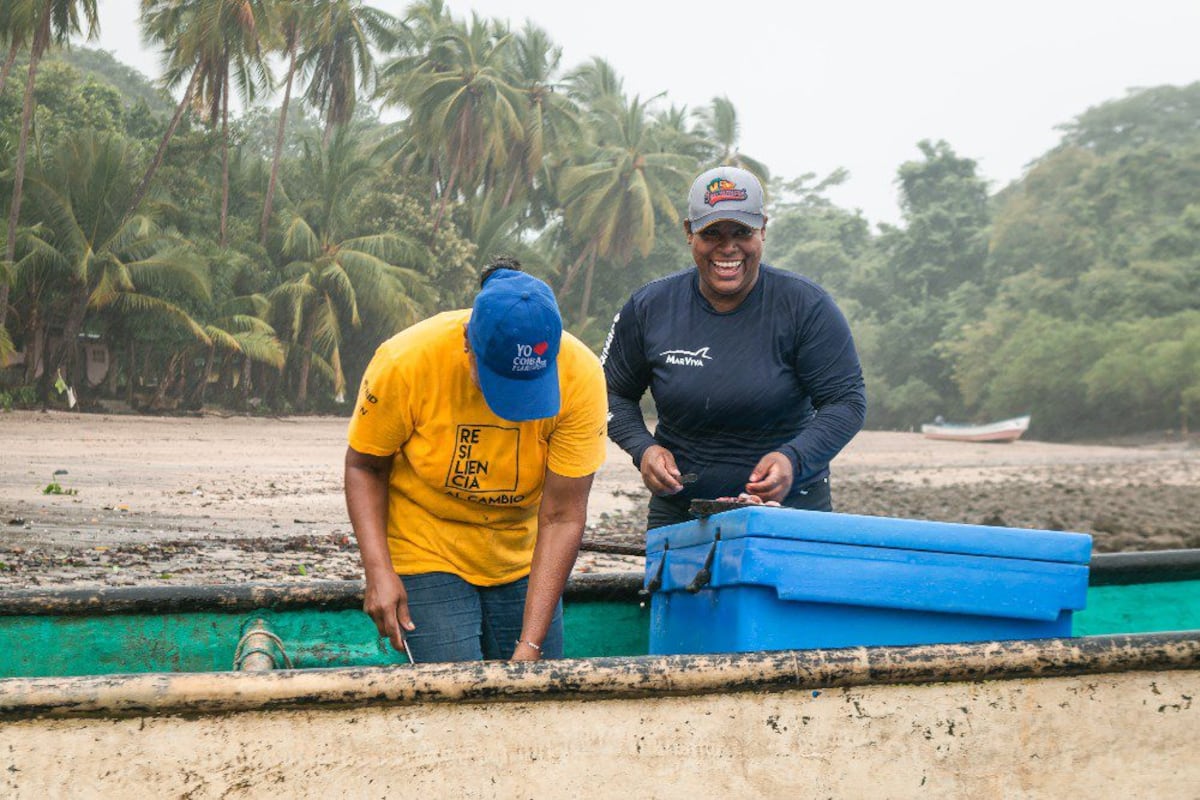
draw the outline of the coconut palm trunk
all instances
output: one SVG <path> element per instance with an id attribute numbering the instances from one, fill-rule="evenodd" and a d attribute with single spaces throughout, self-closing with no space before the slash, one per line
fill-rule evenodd
<path id="1" fill-rule="evenodd" d="M 222 192 L 219 231 L 219 244 L 221 248 L 227 247 L 228 241 L 229 180 L 229 144 L 228 121 L 228 96 L 229 92 L 228 69 L 228 58 L 224 71 L 224 85 L 221 98 L 222 132 Z"/>
<path id="2" fill-rule="evenodd" d="M 170 358 L 151 403 L 153 408 L 160 409 L 166 407 L 166 399 L 176 382 L 176 378 L 182 358 L 182 353 L 173 353 Z"/>
<path id="3" fill-rule="evenodd" d="M 239 387 L 242 406 L 244 407 L 248 406 L 252 387 L 252 361 L 248 356 L 243 358 L 241 369 L 241 377 Z"/>
<path id="4" fill-rule="evenodd" d="M 25 361 L 24 384 L 31 385 L 36 381 L 38 364 L 45 364 L 46 326 L 37 304 L 33 304 L 25 322 Z"/>
<path id="5" fill-rule="evenodd" d="M 595 249 L 586 266 L 584 286 L 581 299 L 579 323 L 581 324 L 587 320 L 590 304 L 590 297 L 592 290 L 594 271 L 596 256 Z"/>
<path id="6" fill-rule="evenodd" d="M 37 71 L 42 55 L 49 43 L 51 27 L 51 3 L 46 3 L 38 22 L 30 49 L 28 73 L 25 90 L 17 153 L 14 163 L 13 190 L 7 227 L 5 250 L 5 264 L 12 264 L 15 258 L 16 232 L 20 216 L 28 141 L 34 106 L 34 92 Z M 9 283 L 0 279 L 0 327 L 6 322 L 9 295 Z"/>
<path id="7" fill-rule="evenodd" d="M 6 85 L 7 80 L 20 48 L 20 43 L 14 39 L 9 48 L 8 53 L 2 66 L 0 66 L 0 94 L 2 94 Z"/>
<path id="8" fill-rule="evenodd" d="M 308 388 L 312 359 L 312 349 L 315 336 L 316 323 L 315 319 L 316 309 L 309 308 L 304 316 L 303 328 L 300 345 L 301 354 L 300 371 L 298 378 L 297 395 L 297 409 L 302 410 L 306 409 Z"/>
<path id="9" fill-rule="evenodd" d="M 137 375 L 135 342 L 134 337 L 130 336 L 128 343 L 128 349 L 126 363 L 126 402 L 131 409 L 134 408 L 135 396 L 136 375 Z"/>
<path id="10" fill-rule="evenodd" d="M 83 281 L 76 281 L 71 290 L 68 312 L 64 322 L 62 341 L 50 352 L 44 355 L 43 382 L 46 392 L 43 400 L 48 399 L 48 391 L 50 383 L 62 367 L 66 367 L 65 380 L 78 391 L 82 390 L 78 360 L 78 339 L 82 330 L 87 311 L 89 295 L 88 286 Z"/>
<path id="11" fill-rule="evenodd" d="M 179 125 L 186 110 L 191 103 L 196 84 L 198 80 L 199 70 L 194 70 L 187 86 L 169 125 L 160 142 L 152 161 L 140 182 L 133 196 L 130 206 L 125 215 L 126 219 L 133 215 L 148 191 L 155 174 L 163 162 L 168 145 Z"/>
<path id="12" fill-rule="evenodd" d="M 266 247 L 269 224 L 282 156 L 287 118 L 296 65 L 299 37 L 295 36 L 289 48 L 289 64 L 285 86 L 285 93 L 282 101 L 270 176 L 265 199 L 263 213 L 260 224 L 260 245 Z"/>
<path id="13" fill-rule="evenodd" d="M 562 283 L 556 294 L 560 301 L 570 292 L 579 273 L 590 259 L 594 262 L 597 245 L 595 240 L 590 240 L 574 263 L 567 267 L 564 274 Z"/>
<path id="14" fill-rule="evenodd" d="M 196 400 L 199 408 L 203 408 L 205 402 L 207 390 L 213 374 L 213 368 L 216 356 L 215 353 L 215 344 L 210 344 L 207 349 L 203 368 L 201 371 L 200 383 L 197 389 L 196 396 Z"/>
<path id="15" fill-rule="evenodd" d="M 463 148 L 459 147 L 456 151 L 450 174 L 431 228 L 431 235 L 436 234 L 444 217 L 449 199 L 454 191 L 458 177 L 464 161 Z M 469 112 L 462 115 L 460 122 L 460 142 L 465 141 L 467 132 L 470 126 L 471 115 Z"/>

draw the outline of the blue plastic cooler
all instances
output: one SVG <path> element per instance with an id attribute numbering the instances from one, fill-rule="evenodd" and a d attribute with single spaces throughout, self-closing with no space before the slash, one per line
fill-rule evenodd
<path id="1" fill-rule="evenodd" d="M 767 507 L 747 507 L 647 532 L 646 588 L 652 592 L 650 654 L 668 654 L 917 644 L 1071 636 L 1072 611 L 1084 608 L 1092 537 L 1083 534 L 817 512 Z"/>

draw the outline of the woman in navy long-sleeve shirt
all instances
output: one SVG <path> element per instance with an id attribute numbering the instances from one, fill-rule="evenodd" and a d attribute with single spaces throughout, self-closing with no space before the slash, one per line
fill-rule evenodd
<path id="1" fill-rule="evenodd" d="M 721 166 L 698 177 L 689 195 L 689 215 L 684 227 L 696 267 L 651 282 L 636 292 L 616 316 L 602 355 L 608 387 L 610 437 L 632 457 L 651 493 L 648 527 L 687 521 L 689 500 L 746 494 L 792 507 L 830 511 L 829 462 L 861 428 L 867 408 L 861 368 L 847 322 L 829 294 L 809 279 L 761 264 L 766 228 L 761 185 L 749 171 Z M 648 387 L 658 410 L 658 425 L 653 436 L 647 429 L 638 403 Z"/>

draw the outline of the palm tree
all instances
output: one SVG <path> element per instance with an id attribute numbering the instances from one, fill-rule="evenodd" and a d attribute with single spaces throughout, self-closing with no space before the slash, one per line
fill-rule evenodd
<path id="1" fill-rule="evenodd" d="M 30 34 L 29 62 L 17 151 L 14 163 L 12 198 L 10 203 L 5 246 L 5 264 L 12 265 L 15 254 L 17 225 L 20 217 L 29 129 L 32 121 L 37 70 L 42 57 L 52 43 L 65 43 L 71 35 L 83 32 L 80 18 L 87 23 L 86 37 L 90 40 L 98 36 L 98 20 L 95 0 L 10 0 L 10 39 L 21 34 L 23 20 L 32 20 L 34 24 Z M 4 326 L 7 310 L 9 291 L 8 282 L 0 282 L 0 326 Z M 27 2 L 31 3 L 27 17 L 20 5 Z"/>
<path id="2" fill-rule="evenodd" d="M 10 0 L 0 6 L 0 44 L 7 44 L 7 52 L 0 68 L 0 95 L 4 90 L 8 76 L 19 52 L 25 47 L 33 27 L 32 16 L 37 6 L 29 0 Z"/>
<path id="3" fill-rule="evenodd" d="M 160 141 L 156 151 L 137 186 L 126 212 L 127 217 L 134 214 L 148 191 L 154 176 L 164 160 L 167 148 L 186 112 L 193 104 L 195 89 L 203 73 L 197 40 L 203 37 L 192 33 L 193 28 L 199 28 L 195 7 L 172 0 L 142 0 L 141 6 L 143 39 L 147 45 L 158 45 L 162 48 L 164 69 L 161 81 L 165 89 L 173 91 L 182 81 L 184 75 L 188 76 L 188 81 L 170 122 Z"/>
<path id="4" fill-rule="evenodd" d="M 260 224 L 260 244 L 265 247 L 281 160 L 291 94 L 296 73 L 309 76 L 307 99 L 325 119 L 323 144 L 327 145 L 334 126 L 349 123 L 356 106 L 357 89 L 370 93 L 375 83 L 373 48 L 389 51 L 395 47 L 403 25 L 391 16 L 355 0 L 278 0 L 281 46 L 288 59 L 284 96 L 281 107 L 271 172 Z"/>
<path id="5" fill-rule="evenodd" d="M 627 264 L 636 251 L 647 256 L 654 242 L 656 212 L 673 223 L 679 221 L 674 199 L 681 197 L 695 166 L 694 161 L 685 155 L 662 151 L 657 144 L 652 121 L 648 117 L 645 105 L 636 95 L 631 101 L 614 104 L 607 101 L 601 104 L 602 111 L 592 114 L 599 141 L 580 163 L 564 170 L 559 187 L 564 207 L 564 219 L 570 236 L 582 249 L 576 261 L 564 270 L 559 291 L 560 298 L 569 292 L 579 272 L 585 269 L 585 284 L 580 303 L 580 324 L 587 319 L 593 269 L 598 258 Z"/>
<path id="6" fill-rule="evenodd" d="M 306 97 L 310 105 L 321 112 L 325 120 L 323 146 L 328 146 L 334 127 L 348 123 L 354 115 L 358 91 L 372 93 L 376 78 L 372 48 L 385 52 L 394 51 L 400 39 L 401 23 L 392 16 L 358 0 L 315 0 L 306 18 L 311 35 L 299 59 L 299 67 L 310 76 Z"/>
<path id="7" fill-rule="evenodd" d="M 697 133 L 708 140 L 717 148 L 709 162 L 710 166 L 728 165 L 743 168 L 755 174 L 764 185 L 769 182 L 770 172 L 763 163 L 738 151 L 740 127 L 735 106 L 727 97 L 714 97 L 710 106 L 696 110 L 695 115 L 699 123 Z"/>
<path id="8" fill-rule="evenodd" d="M 6 328 L 0 327 L 0 364 L 6 364 L 16 351 L 11 338 Z"/>
<path id="9" fill-rule="evenodd" d="M 612 106 L 624 102 L 623 81 L 608 61 L 594 56 L 591 60 L 576 68 L 567 76 L 566 83 L 570 96 L 583 107 L 593 111 L 599 110 L 605 106 Z"/>
<path id="10" fill-rule="evenodd" d="M 328 147 L 316 154 L 307 146 L 305 160 L 315 172 L 305 184 L 313 194 L 300 203 L 283 236 L 282 255 L 289 260 L 284 269 L 290 279 L 269 294 L 285 320 L 277 329 L 289 328 L 293 360 L 297 361 L 296 403 L 301 409 L 307 406 L 310 371 L 315 367 L 323 371 L 333 384 L 335 396 L 345 390 L 340 347 L 346 325 L 360 327 L 363 313 L 388 321 L 395 330 L 418 319 L 431 295 L 421 274 L 399 263 L 417 264 L 428 258 L 421 248 L 396 233 L 342 238 L 351 227 L 350 210 L 361 186 L 378 171 L 378 163 L 359 152 L 346 128 L 338 128 Z"/>
<path id="11" fill-rule="evenodd" d="M 703 133 L 692 126 L 691 122 L 694 112 L 690 112 L 686 107 L 673 105 L 657 111 L 653 115 L 657 137 L 663 150 L 689 156 L 699 165 L 707 163 L 712 159 L 713 144 Z"/>
<path id="12" fill-rule="evenodd" d="M 284 83 L 285 89 L 280 110 L 270 176 L 264 202 L 263 211 L 260 223 L 260 245 L 265 247 L 282 156 L 287 119 L 293 83 L 297 67 L 297 59 L 303 31 L 305 30 L 303 10 L 307 7 L 296 0 L 281 0 L 278 6 L 281 45 L 289 60 Z"/>
<path id="13" fill-rule="evenodd" d="M 523 135 L 520 111 L 526 102 L 512 82 L 506 51 L 513 38 L 473 14 L 470 26 L 450 25 L 435 37 L 426 53 L 393 61 L 384 73 L 389 78 L 388 101 L 411 110 L 408 132 L 415 147 L 429 155 L 435 155 L 447 170 L 438 190 L 434 220 L 435 233 L 450 201 L 460 191 L 468 197 L 476 192 L 487 169 L 502 170 L 508 162 L 511 142 Z"/>
<path id="14" fill-rule="evenodd" d="M 219 243 L 223 248 L 228 242 L 229 176 L 229 152 L 228 109 L 229 95 L 233 89 L 232 68 L 244 103 L 252 103 L 259 89 L 270 87 L 273 81 L 267 66 L 264 40 L 271 30 L 270 15 L 273 5 L 269 0 L 219 0 L 213 11 L 218 12 L 211 24 L 215 39 L 208 39 L 207 45 L 216 48 L 207 60 L 216 67 L 216 73 L 200 84 L 200 100 L 208 100 L 207 120 L 210 128 L 215 127 L 219 115 L 222 145 L 222 188 L 219 230 Z"/>
<path id="15" fill-rule="evenodd" d="M 62 325 L 62 342 L 44 357 L 42 396 L 47 395 L 49 378 L 66 362 L 69 376 L 77 373 L 75 344 L 90 312 L 106 310 L 120 317 L 135 315 L 153 317 L 156 324 L 179 329 L 205 343 L 207 335 L 185 309 L 166 297 L 206 299 L 209 293 L 207 268 L 183 243 L 162 235 L 147 217 L 125 218 L 124 211 L 135 188 L 132 177 L 136 148 L 116 135 L 83 130 L 63 137 L 31 178 L 30 204 L 43 224 L 35 236 L 30 236 L 31 254 L 26 260 L 28 270 L 42 275 L 42 342 L 51 324 Z"/>
<path id="16" fill-rule="evenodd" d="M 197 406 L 202 406 L 219 358 L 237 364 L 239 359 L 243 392 L 249 389 L 250 366 L 256 362 L 282 371 L 286 360 L 286 352 L 275 331 L 265 318 L 271 306 L 267 297 L 256 294 L 232 298 L 221 305 L 215 320 L 202 326 L 210 341 L 204 351 L 204 365 L 196 393 Z"/>
<path id="17" fill-rule="evenodd" d="M 222 247 L 226 245 L 229 192 L 228 98 L 235 82 L 244 102 L 251 103 L 261 88 L 270 87 L 272 80 L 267 64 L 265 43 L 272 26 L 271 16 L 272 4 L 267 0 L 142 0 L 143 30 L 145 39 L 164 47 L 164 83 L 169 89 L 178 86 L 188 77 L 187 87 L 156 153 L 132 199 L 128 214 L 135 213 L 165 155 L 166 148 L 188 106 L 196 105 L 203 109 L 203 118 L 210 128 L 222 125 L 222 190 L 219 238 Z"/>
<path id="18" fill-rule="evenodd" d="M 514 37 L 511 52 L 512 64 L 510 68 L 512 82 L 526 102 L 520 112 L 522 128 L 520 138 L 513 141 L 508 159 L 508 180 L 500 207 L 507 208 L 518 198 L 518 187 L 532 188 L 543 167 L 547 153 L 561 148 L 564 142 L 582 138 L 581 122 L 578 108 L 570 97 L 555 84 L 555 77 L 561 58 L 561 48 L 554 45 L 544 30 L 528 23 L 518 36 Z"/>

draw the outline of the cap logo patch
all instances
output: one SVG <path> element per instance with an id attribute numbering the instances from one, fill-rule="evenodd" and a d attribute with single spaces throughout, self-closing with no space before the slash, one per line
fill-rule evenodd
<path id="1" fill-rule="evenodd" d="M 516 345 L 517 354 L 512 362 L 511 369 L 512 373 L 529 372 L 536 372 L 544 370 L 549 367 L 549 362 L 541 357 L 548 348 L 548 342 L 542 342 L 536 345 L 524 345 L 520 344 Z"/>
<path id="2" fill-rule="evenodd" d="M 731 181 L 721 178 L 716 178 L 706 186 L 704 201 L 708 206 L 713 206 L 720 202 L 731 201 L 737 202 L 746 200 L 748 196 L 747 191 L 738 187 Z"/>

